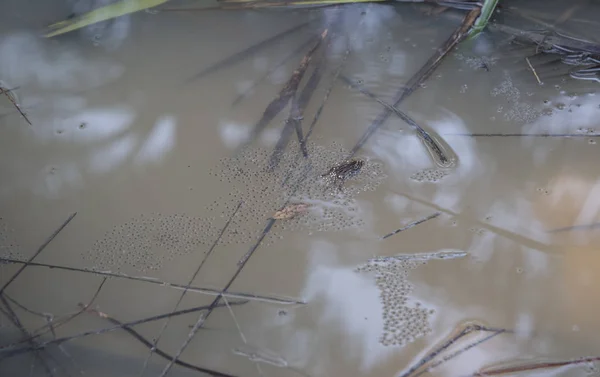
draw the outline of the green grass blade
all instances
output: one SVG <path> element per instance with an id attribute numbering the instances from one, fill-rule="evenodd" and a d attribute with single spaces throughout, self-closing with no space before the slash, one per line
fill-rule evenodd
<path id="1" fill-rule="evenodd" d="M 71 21 L 62 21 L 50 26 L 50 28 L 59 28 L 45 35 L 46 39 L 82 28 L 96 23 L 154 7 L 162 4 L 170 0 L 121 0 L 119 2 L 102 7 L 84 14 Z"/>

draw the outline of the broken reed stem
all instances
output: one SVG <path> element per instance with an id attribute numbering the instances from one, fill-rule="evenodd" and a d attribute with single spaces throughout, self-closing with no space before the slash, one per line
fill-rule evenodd
<path id="1" fill-rule="evenodd" d="M 58 345 L 68 341 L 94 335 L 98 335 L 121 329 L 129 325 L 129 327 L 145 323 L 156 321 L 163 319 L 195 312 L 207 310 L 225 306 L 222 304 L 218 304 L 213 306 L 209 305 L 200 306 L 167 313 L 124 323 L 121 325 L 95 330 L 90 330 L 74 335 L 55 339 L 29 346 L 30 347 L 16 347 L 23 342 L 18 342 L 0 347 L 0 352 L 1 360 L 10 357 L 27 352 L 43 349 L 51 345 Z M 243 305 L 249 301 L 237 301 L 235 302 L 230 302 L 229 305 Z"/>
<path id="2" fill-rule="evenodd" d="M 130 280 L 145 282 L 178 289 L 185 289 L 186 286 L 182 284 L 172 283 L 149 277 L 130 276 L 123 274 L 86 269 L 49 264 L 32 262 L 27 264 L 32 267 L 43 267 L 53 269 L 57 269 L 85 273 L 93 275 L 104 276 Z M 254 294 L 239 292 L 228 292 L 225 296 L 232 298 L 237 298 L 289 305 L 291 304 L 300 305 L 306 304 L 306 302 L 298 300 L 292 300 L 269 296 L 258 295 Z M 201 287 L 189 286 L 188 290 L 209 295 L 219 295 L 221 291 L 216 289 Z M 27 262 L 13 259 L 0 257 L 0 262 L 19 264 L 26 264 Z"/>
<path id="3" fill-rule="evenodd" d="M 48 245 L 69 223 L 76 215 L 77 211 L 69 216 L 65 222 L 56 230 L 54 232 L 38 249 L 33 256 L 29 258 L 29 260 L 22 265 L 19 269 L 0 289 L 0 296 L 4 292 L 9 285 L 13 282 L 32 261 L 45 249 Z"/>
<path id="4" fill-rule="evenodd" d="M 441 365 L 457 357 L 467 351 L 490 340 L 495 337 L 503 333 L 503 331 L 496 331 L 485 337 L 479 340 L 469 344 L 447 356 L 444 357 L 440 360 L 423 369 L 417 373 L 410 377 L 418 377 L 423 374 L 428 373 L 432 371 Z"/>
<path id="5" fill-rule="evenodd" d="M 251 93 L 253 89 L 261 83 L 274 72 L 302 51 L 306 49 L 314 39 L 314 36 L 309 38 L 302 44 L 288 55 L 280 62 L 267 71 L 263 76 L 253 82 L 251 86 L 249 87 L 236 97 L 232 103 L 232 107 L 238 104 Z"/>
<path id="6" fill-rule="evenodd" d="M 244 201 L 240 201 L 230 216 L 226 223 L 225 223 L 216 239 L 208 251 L 205 255 L 194 273 L 180 296 L 173 310 L 177 310 L 183 299 L 190 288 L 191 285 L 208 259 L 212 254 L 215 248 L 222 238 L 234 218 L 237 214 Z M 150 348 L 150 352 L 145 360 L 140 376 L 143 376 L 149 361 L 153 353 L 165 330 L 170 322 L 170 317 L 164 323 L 158 335 L 153 342 Z"/>
<path id="7" fill-rule="evenodd" d="M 421 219 L 407 225 L 390 233 L 385 235 L 380 239 L 385 239 L 390 237 L 396 234 L 409 229 L 415 226 L 437 217 L 441 215 L 441 212 L 437 212 L 433 214 Z"/>
<path id="8" fill-rule="evenodd" d="M 600 361 L 600 356 L 596 356 L 592 357 L 586 357 L 578 359 L 553 362 L 541 362 L 528 364 L 524 364 L 515 366 L 503 367 L 476 372 L 468 377 L 480 377 L 495 376 L 505 374 L 522 372 L 536 370 L 563 367 L 565 366 L 582 364 Z"/>
<path id="9" fill-rule="evenodd" d="M 0 87 L 0 95 L 3 94 L 7 97 L 12 104 L 26 121 L 29 125 L 33 125 L 32 124 L 25 113 L 22 110 L 20 106 L 12 96 L 10 93 L 11 90 Z"/>
<path id="10" fill-rule="evenodd" d="M 253 142 L 270 122 L 286 107 L 292 97 L 296 93 L 298 86 L 304 75 L 314 52 L 315 52 L 327 35 L 328 31 L 326 28 L 319 36 L 317 36 L 312 47 L 302 59 L 297 69 L 292 74 L 288 81 L 280 91 L 276 98 L 269 103 L 260 119 L 254 126 L 249 140 L 240 147 L 241 148 Z"/>
<path id="11" fill-rule="evenodd" d="M 207 68 L 190 78 L 188 82 L 197 80 L 209 74 L 232 65 L 242 60 L 274 42 L 301 30 L 309 25 L 312 22 L 306 22 L 301 24 L 278 34 L 251 46 L 222 60 Z"/>
<path id="12" fill-rule="evenodd" d="M 532 65 L 528 57 L 525 58 L 525 59 L 529 67 L 536 79 L 539 85 L 543 85 L 543 84 L 538 75 L 536 71 Z"/>
<path id="13" fill-rule="evenodd" d="M 459 327 L 455 334 L 449 338 L 440 345 L 436 347 L 430 352 L 424 356 L 412 366 L 401 374 L 400 377 L 415 377 L 415 372 L 432 361 L 443 352 L 450 347 L 457 341 L 465 336 L 478 331 L 497 333 L 495 332 L 505 333 L 513 331 L 499 328 L 491 328 L 477 324 L 466 324 L 461 328 Z"/>
<path id="14" fill-rule="evenodd" d="M 392 106 L 396 108 L 420 86 L 435 70 L 452 49 L 467 36 L 467 33 L 479 15 L 481 9 L 475 8 L 468 13 L 464 18 L 462 23 L 457 29 L 436 52 L 422 67 L 415 75 L 413 75 L 406 85 L 401 88 L 394 98 L 396 98 Z M 353 157 L 369 139 L 383 124 L 388 119 L 392 112 L 391 110 L 386 108 L 370 125 L 351 151 L 348 157 Z"/>
<path id="15" fill-rule="evenodd" d="M 123 327 L 121 328 L 145 346 L 164 359 L 169 360 L 173 357 L 159 348 L 156 347 L 155 342 L 151 342 L 129 326 L 107 314 L 94 309 L 89 309 L 85 306 L 81 305 L 83 311 L 94 314 L 108 321 L 114 325 Z M 194 365 L 177 359 L 174 363 L 185 368 L 215 376 L 222 377 L 234 377 L 234 376 Z"/>

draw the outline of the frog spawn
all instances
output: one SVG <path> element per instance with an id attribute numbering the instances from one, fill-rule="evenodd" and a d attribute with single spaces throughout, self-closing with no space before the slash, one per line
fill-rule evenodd
<path id="1" fill-rule="evenodd" d="M 326 148 L 312 143 L 307 144 L 308 158 L 303 157 L 298 143 L 290 143 L 276 167 L 270 163 L 272 150 L 249 147 L 237 156 L 223 159 L 210 174 L 221 181 L 227 192 L 207 207 L 208 217 L 201 218 L 175 214 L 171 215 L 159 214 L 139 215 L 122 224 L 115 226 L 82 255 L 95 269 L 118 270 L 129 267 L 139 271 L 157 270 L 166 262 L 183 255 L 206 252 L 219 235 L 221 227 L 231 218 L 227 231 L 221 237 L 219 245 L 245 245 L 254 242 L 264 227 L 267 220 L 289 203 L 304 203 L 308 205 L 308 211 L 292 218 L 277 221 L 264 241 L 268 244 L 277 242 L 288 231 L 328 231 L 360 228 L 363 224 L 355 197 L 362 192 L 374 190 L 383 180 L 382 164 L 367 159 L 359 174 L 346 181 L 341 191 L 330 189 L 321 175 L 346 158 L 348 152 L 335 142 Z"/>
<path id="2" fill-rule="evenodd" d="M 374 190 L 385 178 L 381 163 L 366 159 L 360 172 L 346 181 L 340 190 L 329 181 L 328 177 L 323 177 L 332 167 L 346 159 L 348 152 L 335 142 L 326 147 L 311 143 L 307 144 L 308 157 L 303 157 L 299 143 L 290 143 L 286 152 L 282 153 L 279 163 L 275 166 L 270 163 L 271 150 L 262 149 L 249 149 L 244 151 L 237 157 L 222 160 L 220 166 L 213 174 L 223 182 L 233 187 L 232 201 L 218 200 L 210 209 L 218 216 L 224 206 L 231 206 L 243 199 L 243 204 L 239 215 L 231 225 L 238 233 L 231 232 L 224 236 L 223 243 L 243 243 L 255 240 L 266 219 L 290 203 L 303 203 L 309 205 L 309 210 L 299 216 L 276 223 L 267 237 L 271 242 L 282 237 L 283 231 L 291 230 L 296 231 L 306 230 L 313 231 L 336 231 L 361 228 L 363 224 L 355 197 L 362 192 Z"/>
<path id="3" fill-rule="evenodd" d="M 204 219 L 175 214 L 176 215 L 166 215 L 155 213 L 148 215 L 140 215 L 123 224 L 116 226 L 105 234 L 104 238 L 97 240 L 83 257 L 91 262 L 93 267 L 97 269 L 120 269 L 125 266 L 130 266 L 139 271 L 158 270 L 165 261 L 174 259 L 175 257 L 188 254 L 201 246 L 205 246 L 214 241 L 214 232 L 209 222 Z"/>
<path id="4" fill-rule="evenodd" d="M 403 346 L 431 332 L 430 317 L 434 311 L 421 307 L 420 303 L 416 303 L 413 307 L 409 306 L 408 298 L 414 287 L 408 280 L 409 272 L 427 262 L 423 260 L 409 260 L 388 259 L 384 260 L 372 260 L 356 268 L 356 272 L 374 273 L 376 283 L 379 289 L 383 312 L 384 327 L 380 339 L 380 343 L 385 346 Z"/>

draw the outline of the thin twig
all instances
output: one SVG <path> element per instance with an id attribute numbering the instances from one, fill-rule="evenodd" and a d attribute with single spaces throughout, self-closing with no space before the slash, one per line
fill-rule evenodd
<path id="1" fill-rule="evenodd" d="M 220 232 L 215 241 L 210 248 L 203 258 L 196 270 L 193 274 L 185 288 L 179 298 L 173 310 L 177 310 L 188 290 L 203 266 L 207 260 L 212 254 L 216 246 L 220 241 L 234 218 L 237 214 L 243 203 L 243 201 L 240 201 L 223 227 Z M 145 360 L 143 367 L 139 375 L 143 376 L 153 352 L 161 338 L 165 330 L 170 322 L 170 317 L 164 323 L 158 335 L 150 348 L 150 352 Z"/>
<path id="2" fill-rule="evenodd" d="M 442 212 L 437 212 L 433 214 L 421 219 L 409 224 L 386 235 L 381 238 L 385 239 L 403 231 L 404 231 L 413 227 L 420 224 L 437 217 L 442 214 L 440 213 Z"/>
<path id="3" fill-rule="evenodd" d="M 9 94 L 11 90 L 0 87 L 0 95 L 5 94 L 8 99 L 21 115 L 27 122 L 29 125 L 33 125 L 32 124 L 26 115 L 22 110 L 20 106 L 10 94 Z"/>
<path id="4" fill-rule="evenodd" d="M 481 8 L 475 8 L 468 13 L 464 18 L 462 23 L 457 29 L 436 52 L 408 82 L 405 87 L 403 86 L 396 95 L 395 100 L 392 105 L 396 108 L 418 88 L 435 70 L 452 49 L 467 36 L 467 33 L 479 15 Z M 377 130 L 378 130 L 393 112 L 389 109 L 385 109 L 371 124 L 350 152 L 349 157 L 354 156 Z"/>
<path id="5" fill-rule="evenodd" d="M 56 345 L 64 343 L 68 341 L 94 335 L 98 335 L 110 332 L 124 328 L 150 322 L 156 321 L 174 316 L 178 316 L 190 313 L 212 309 L 225 306 L 224 304 L 218 304 L 213 306 L 209 305 L 200 306 L 167 313 L 124 323 L 122 325 L 99 329 L 86 331 L 75 335 L 59 338 L 40 343 L 27 347 L 17 347 L 21 342 L 14 343 L 0 347 L 0 353 L 3 357 L 0 360 L 27 352 L 44 349 L 51 345 Z M 230 302 L 230 305 L 241 305 L 247 303 L 247 301 L 239 301 L 235 302 Z"/>
<path id="6" fill-rule="evenodd" d="M 90 275 L 104 276 L 130 280 L 145 282 L 149 283 L 177 289 L 186 289 L 186 285 L 162 281 L 158 279 L 150 277 L 131 276 L 124 274 L 71 267 L 33 262 L 29 263 L 19 260 L 0 257 L 0 262 L 19 264 L 27 264 L 32 267 L 41 267 L 71 271 L 92 274 Z M 259 301 L 288 305 L 303 305 L 307 302 L 299 300 L 294 300 L 271 296 L 267 296 L 240 292 L 228 292 L 224 295 L 231 298 L 238 298 Z M 199 293 L 210 295 L 218 295 L 222 293 L 220 289 L 207 288 L 203 287 L 189 286 L 187 290 Z"/>
<path id="7" fill-rule="evenodd" d="M 525 58 L 525 59 L 530 69 L 533 73 L 539 85 L 543 85 L 543 84 L 538 75 L 536 71 L 532 65 L 528 57 Z"/>
<path id="8" fill-rule="evenodd" d="M 56 230 L 54 232 L 38 249 L 33 256 L 31 256 L 27 262 L 21 266 L 17 272 L 0 288 L 0 296 L 4 292 L 7 287 L 13 282 L 32 261 L 39 255 L 58 234 L 64 229 L 75 216 L 78 213 L 76 212 L 69 216 L 65 222 Z"/>
<path id="9" fill-rule="evenodd" d="M 205 69 L 192 77 L 187 81 L 195 81 L 209 74 L 234 64 L 265 47 L 276 41 L 292 34 L 308 26 L 311 22 L 306 22 L 278 34 L 251 46 L 235 54 L 224 59 Z"/>
<path id="10" fill-rule="evenodd" d="M 89 308 L 90 309 L 83 309 L 89 313 L 93 313 L 117 326 L 121 326 L 123 330 L 131 335 L 145 346 L 161 357 L 167 360 L 172 359 L 172 356 L 155 346 L 154 342 L 151 342 L 129 326 L 105 313 Z M 225 377 L 234 377 L 231 375 L 190 364 L 180 360 L 174 362 L 178 365 L 188 369 L 216 376 Z"/>

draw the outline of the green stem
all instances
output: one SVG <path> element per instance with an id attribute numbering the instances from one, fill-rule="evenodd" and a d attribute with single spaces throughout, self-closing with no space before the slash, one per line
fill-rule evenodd
<path id="1" fill-rule="evenodd" d="M 499 0 L 484 0 L 484 3 L 482 7 L 480 16 L 478 17 L 470 31 L 470 35 L 469 35 L 468 39 L 472 39 L 478 35 L 485 28 L 489 21 L 497 5 Z"/>

